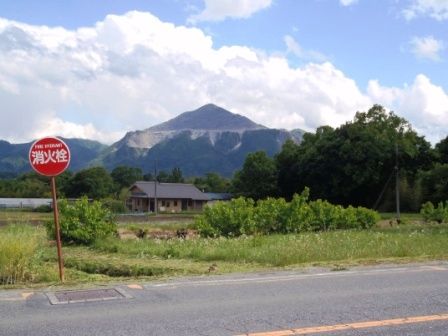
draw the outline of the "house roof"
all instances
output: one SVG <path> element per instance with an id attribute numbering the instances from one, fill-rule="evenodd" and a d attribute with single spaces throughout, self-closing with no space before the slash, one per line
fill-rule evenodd
<path id="1" fill-rule="evenodd" d="M 203 200 L 206 201 L 210 199 L 202 192 L 193 185 L 192 184 L 174 183 L 157 183 L 157 198 L 183 199 Z M 155 186 L 153 181 L 138 181 L 130 188 L 136 187 L 143 191 L 149 198 L 153 198 L 155 194 Z"/>

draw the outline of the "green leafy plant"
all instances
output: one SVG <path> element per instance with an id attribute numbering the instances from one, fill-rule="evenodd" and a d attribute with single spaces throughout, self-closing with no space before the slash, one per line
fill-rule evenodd
<path id="1" fill-rule="evenodd" d="M 103 205 L 105 207 L 115 214 L 122 214 L 127 212 L 128 211 L 125 205 L 124 201 L 110 198 L 106 198 L 102 200 L 101 201 L 101 202 Z"/>
<path id="2" fill-rule="evenodd" d="M 226 203 L 222 202 L 205 209 L 204 214 L 197 219 L 196 224 L 202 236 L 237 236 L 244 234 L 295 233 L 313 231 L 323 231 L 341 229 L 365 229 L 373 227 L 379 219 L 379 214 L 375 211 L 361 207 L 355 208 L 350 206 L 345 208 L 339 205 L 335 205 L 323 200 L 309 201 L 309 189 L 305 188 L 301 194 L 295 194 L 289 204 L 282 198 L 268 198 L 264 200 L 259 200 L 255 205 L 253 199 L 238 198 Z"/>
<path id="3" fill-rule="evenodd" d="M 446 203 L 440 202 L 438 204 L 436 208 L 431 202 L 427 202 L 423 204 L 420 212 L 425 221 L 430 222 L 430 221 L 434 221 L 440 223 L 444 223 L 448 222 L 448 201 L 444 202 Z"/>
<path id="4" fill-rule="evenodd" d="M 255 232 L 255 224 L 253 215 L 254 201 L 251 199 L 240 197 L 227 202 L 218 202 L 211 207 L 206 207 L 203 214 L 198 219 L 196 223 L 197 226 L 202 235 L 207 236 L 215 236 L 219 235 L 228 236 L 238 236 L 242 234 L 251 234 Z"/>
<path id="5" fill-rule="evenodd" d="M 267 198 L 267 199 L 258 201 L 257 204 L 256 210 L 254 213 L 254 220 L 256 227 L 257 233 L 262 233 L 267 234 L 271 233 L 284 232 L 286 231 L 285 225 L 286 223 L 285 218 L 288 207 L 288 203 L 282 198 Z"/>
<path id="6" fill-rule="evenodd" d="M 67 200 L 63 199 L 59 202 L 60 215 L 60 221 L 61 237 L 62 241 L 69 243 L 89 245 L 98 239 L 108 236 L 116 234 L 117 230 L 117 226 L 111 211 L 103 206 L 101 202 L 97 201 L 89 202 L 88 197 L 84 197 L 70 204 Z M 54 222 L 46 222 L 46 228 L 49 236 L 55 238 Z"/>

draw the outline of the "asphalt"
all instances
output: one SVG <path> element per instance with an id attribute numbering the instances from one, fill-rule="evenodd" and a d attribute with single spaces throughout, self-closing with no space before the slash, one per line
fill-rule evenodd
<path id="1" fill-rule="evenodd" d="M 448 262 L 423 264 L 360 267 L 342 271 L 315 269 L 296 271 L 224 276 L 211 276 L 154 283 L 140 283 L 115 286 L 132 298 L 52 305 L 48 296 L 55 291 L 50 290 L 33 292 L 29 290 L 13 291 L 0 291 L 0 335 L 40 336 L 51 335 L 238 335 L 257 333 L 261 336 L 275 335 L 269 332 L 278 331 L 277 336 L 298 334 L 317 335 L 448 335 Z M 345 329 L 330 331 L 337 326 Z"/>

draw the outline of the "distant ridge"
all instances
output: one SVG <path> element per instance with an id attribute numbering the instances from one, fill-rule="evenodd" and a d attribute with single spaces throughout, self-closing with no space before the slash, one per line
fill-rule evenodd
<path id="1" fill-rule="evenodd" d="M 110 146 L 103 145 L 95 141 L 79 139 L 64 139 L 72 151 L 72 159 L 69 170 L 75 171 L 92 166 L 105 166 L 109 171 L 120 165 L 141 168 L 145 173 L 153 171 L 157 159 L 158 169 L 167 171 L 179 166 L 185 176 L 200 176 L 210 172 L 215 172 L 228 177 L 232 176 L 236 169 L 240 169 L 248 153 L 261 150 L 272 156 L 279 152 L 284 142 L 289 139 L 298 143 L 302 140 L 303 131 L 298 129 L 291 131 L 280 129 L 271 129 L 253 122 L 248 118 L 229 111 L 213 104 L 207 104 L 193 111 L 189 111 L 163 123 L 141 130 L 129 132 L 121 139 Z M 31 143 L 23 144 L 13 144 L 0 140 L 0 177 L 31 171 L 27 157 Z"/>
<path id="2" fill-rule="evenodd" d="M 31 146 L 34 141 L 28 143 L 12 144 L 6 141 L 0 140 L 0 173 L 8 173 L 6 174 L 0 174 L 1 175 L 9 176 L 31 171 L 28 159 L 28 153 Z M 76 171 L 89 166 L 92 160 L 96 159 L 107 146 L 96 141 L 83 139 L 71 138 L 61 138 L 66 142 L 70 149 L 71 155 L 71 161 L 69 166 L 69 170 Z"/>
<path id="3" fill-rule="evenodd" d="M 154 132 L 159 131 L 174 131 L 191 129 L 192 130 L 243 130 L 266 129 L 267 127 L 255 123 L 246 117 L 233 113 L 213 104 L 207 104 L 193 111 L 185 112 L 178 116 L 168 121 L 152 127 L 147 130 Z"/>
<path id="4" fill-rule="evenodd" d="M 290 132 L 286 130 L 271 129 L 252 121 L 248 118 L 232 112 L 213 104 L 207 104 L 195 110 L 182 113 L 178 116 L 161 124 L 142 130 L 130 132 L 104 152 L 96 163 L 101 164 L 110 169 L 118 165 L 138 166 L 145 171 L 152 171 L 156 158 L 160 169 L 169 170 L 175 167 L 180 167 L 186 176 L 198 176 L 210 172 L 216 172 L 226 176 L 230 176 L 241 167 L 248 153 L 255 151 L 262 150 L 271 156 L 277 153 L 286 140 L 291 139 L 296 142 L 300 142 L 304 132 L 298 129 Z"/>

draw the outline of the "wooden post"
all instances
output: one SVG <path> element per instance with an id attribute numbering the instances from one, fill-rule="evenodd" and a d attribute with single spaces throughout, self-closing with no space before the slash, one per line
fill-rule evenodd
<path id="1" fill-rule="evenodd" d="M 52 175 L 51 180 L 52 195 L 53 203 L 54 221 L 57 246 L 58 261 L 59 269 L 59 273 L 60 281 L 64 283 L 64 270 L 62 254 L 62 250 L 60 234 L 59 217 L 58 213 L 58 209 L 56 193 L 56 186 L 55 177 L 53 176 Z"/>
<path id="2" fill-rule="evenodd" d="M 396 142 L 395 145 L 395 149 L 396 163 L 395 167 L 396 175 L 396 184 L 395 188 L 396 194 L 396 210 L 397 224 L 400 224 L 401 220 L 400 215 L 400 199 L 399 182 L 400 184 L 399 177 L 399 171 L 398 152 L 398 146 Z"/>

